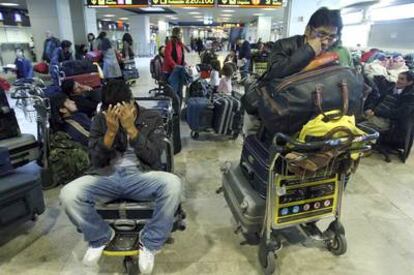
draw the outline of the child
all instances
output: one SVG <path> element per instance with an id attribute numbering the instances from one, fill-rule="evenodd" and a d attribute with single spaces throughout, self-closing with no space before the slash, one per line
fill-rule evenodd
<path id="1" fill-rule="evenodd" d="M 220 81 L 219 85 L 216 91 L 220 93 L 231 94 L 232 90 L 232 77 L 234 70 L 233 72 L 233 67 L 231 63 L 225 63 L 222 70 L 222 77 Z"/>
<path id="2" fill-rule="evenodd" d="M 220 80 L 219 73 L 221 69 L 220 66 L 220 62 L 217 60 L 212 60 L 211 64 L 212 68 L 212 70 L 210 74 L 210 85 L 213 89 L 213 93 L 217 92 L 217 89 L 219 85 Z"/>

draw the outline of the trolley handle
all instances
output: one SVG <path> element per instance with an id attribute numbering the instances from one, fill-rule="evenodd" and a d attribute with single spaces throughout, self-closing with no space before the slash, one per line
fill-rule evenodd
<path id="1" fill-rule="evenodd" d="M 299 151 L 303 151 L 307 152 L 320 150 L 324 148 L 330 148 L 334 149 L 342 146 L 347 144 L 348 138 L 337 138 L 311 142 L 301 142 L 289 136 L 282 133 L 277 133 L 273 139 L 273 146 L 276 152 Z M 374 141 L 379 138 L 379 133 L 375 130 L 371 128 L 362 125 L 357 126 L 367 134 L 365 135 L 353 137 L 352 143 L 364 143 Z M 362 149 L 356 149 L 356 151 L 369 150 L 369 148 L 362 147 Z M 280 145 L 280 141 L 284 141 L 284 145 Z"/>

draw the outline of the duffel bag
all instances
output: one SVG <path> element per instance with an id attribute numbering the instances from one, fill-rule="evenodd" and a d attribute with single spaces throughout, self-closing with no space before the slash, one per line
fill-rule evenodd
<path id="1" fill-rule="evenodd" d="M 93 64 L 90 60 L 69 60 L 71 61 L 66 61 L 62 62 L 61 67 L 61 69 L 66 77 L 76 75 L 99 72 L 98 71 L 97 66 Z"/>
<path id="2" fill-rule="evenodd" d="M 297 73 L 284 79 L 275 86 L 268 84 L 263 85 L 258 92 L 260 95 L 258 113 L 266 128 L 273 134 L 280 132 L 287 134 L 293 134 L 299 131 L 305 123 L 321 112 L 315 103 L 315 97 L 316 91 L 318 88 L 322 97 L 321 105 L 324 111 L 328 111 L 336 109 L 342 109 L 341 91 L 345 86 L 349 89 L 348 108 L 347 115 L 354 115 L 358 118 L 362 113 L 363 103 L 365 98 L 363 77 L 353 69 L 336 65 L 326 67 L 310 71 Z"/>
<path id="3" fill-rule="evenodd" d="M 49 70 L 49 67 L 47 63 L 45 62 L 41 62 L 39 63 L 35 64 L 33 68 L 35 72 L 42 74 L 48 74 Z"/>

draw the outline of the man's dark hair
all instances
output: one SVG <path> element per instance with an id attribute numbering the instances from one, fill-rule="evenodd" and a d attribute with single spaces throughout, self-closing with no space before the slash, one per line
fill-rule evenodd
<path id="1" fill-rule="evenodd" d="M 57 92 L 51 96 L 50 97 L 51 114 L 50 121 L 52 131 L 56 131 L 59 130 L 63 122 L 62 116 L 60 112 L 60 110 L 64 105 L 65 102 L 68 97 L 65 93 L 61 92 Z"/>
<path id="2" fill-rule="evenodd" d="M 414 82 L 414 77 L 414 72 L 412 71 L 406 71 L 401 73 L 401 74 L 405 75 L 407 80 L 408 81 L 410 82 Z M 412 85 L 410 86 L 413 86 L 414 84 Z"/>
<path id="3" fill-rule="evenodd" d="M 340 10 L 331 10 L 325 7 L 323 7 L 319 9 L 314 13 L 313 13 L 307 25 L 313 28 L 317 28 L 322 26 L 326 26 L 337 27 L 338 31 L 338 35 L 340 38 L 343 25 L 342 18 L 340 12 Z"/>
<path id="4" fill-rule="evenodd" d="M 101 32 L 100 32 L 97 38 L 97 39 L 101 39 L 105 38 L 107 34 L 105 34 L 107 33 L 103 31 Z"/>
<path id="5" fill-rule="evenodd" d="M 70 48 L 72 46 L 72 42 L 71 42 L 67 40 L 63 40 L 61 43 L 61 47 L 62 49 L 66 48 Z"/>
<path id="6" fill-rule="evenodd" d="M 93 41 L 95 39 L 95 35 L 92 33 L 88 33 L 87 37 L 89 41 L 89 36 L 90 38 L 91 36 Z"/>
<path id="7" fill-rule="evenodd" d="M 133 44 L 133 40 L 132 36 L 128 33 L 125 33 L 122 38 L 123 43 L 125 40 L 128 44 L 132 45 Z"/>
<path id="8" fill-rule="evenodd" d="M 220 61 L 215 59 L 216 60 L 212 60 L 211 63 L 212 70 L 213 69 L 217 71 L 220 71 L 221 70 L 220 66 L 221 67 Z"/>
<path id="9" fill-rule="evenodd" d="M 181 29 L 177 27 L 175 27 L 172 29 L 172 33 L 171 37 L 174 38 L 178 38 L 178 34 L 181 33 Z"/>
<path id="10" fill-rule="evenodd" d="M 112 79 L 114 80 L 110 80 L 103 86 L 102 91 L 102 110 L 106 110 L 109 106 L 109 105 L 113 105 L 113 106 L 124 101 L 125 102 L 130 102 L 132 99 L 132 93 L 129 86 L 128 86 L 124 80 L 120 79 Z"/>
<path id="11" fill-rule="evenodd" d="M 234 73 L 233 66 L 233 65 L 229 63 L 226 63 L 223 65 L 222 74 L 223 75 L 230 78 L 233 74 Z"/>
<path id="12" fill-rule="evenodd" d="M 158 54 L 162 56 L 163 56 L 161 51 L 166 47 L 164 46 L 160 46 L 158 49 Z"/>
<path id="13" fill-rule="evenodd" d="M 75 85 L 75 81 L 72 79 L 66 79 L 62 81 L 61 88 L 62 92 L 69 96 L 72 94 Z"/>

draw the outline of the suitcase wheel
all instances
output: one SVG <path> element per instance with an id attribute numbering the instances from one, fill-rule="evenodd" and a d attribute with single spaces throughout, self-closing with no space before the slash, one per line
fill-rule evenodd
<path id="1" fill-rule="evenodd" d="M 127 274 L 130 275 L 134 275 L 139 274 L 138 260 L 137 257 L 127 256 L 126 256 L 123 263 Z"/>
<path id="2" fill-rule="evenodd" d="M 191 137 L 194 139 L 198 139 L 199 137 L 199 133 L 195 131 L 191 131 Z"/>

